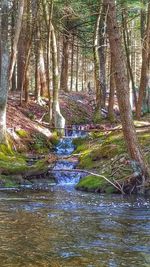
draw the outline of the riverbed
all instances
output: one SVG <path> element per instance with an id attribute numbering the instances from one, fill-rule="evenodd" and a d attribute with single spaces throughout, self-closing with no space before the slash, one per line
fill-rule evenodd
<path id="1" fill-rule="evenodd" d="M 135 267 L 150 266 L 150 200 L 140 197 L 124 197 L 117 195 L 110 196 L 87 193 L 77 191 L 70 185 L 64 186 L 56 185 L 52 185 L 45 190 L 19 190 L 0 192 L 0 267 L 42 267 L 51 266 L 76 267 L 80 266 L 95 267 L 104 267 L 102 266 L 117 267 L 125 266 Z"/>
<path id="2" fill-rule="evenodd" d="M 74 146 L 72 140 L 72 136 L 78 136 L 75 131 L 71 136 L 61 140 L 58 144 L 55 152 L 60 158 L 54 168 L 55 184 L 51 179 L 44 181 L 43 179 L 35 184 L 31 184 L 18 188 L 5 189 L 0 191 L 0 267 L 103 267 L 150 267 L 150 198 L 132 196 L 112 195 L 104 195 L 80 192 L 75 190 L 75 185 L 84 173 L 73 173 L 73 169 L 77 166 L 77 162 L 71 162 L 61 157 L 70 155 L 74 151 Z M 71 172 L 66 172 L 66 169 L 72 170 Z"/>

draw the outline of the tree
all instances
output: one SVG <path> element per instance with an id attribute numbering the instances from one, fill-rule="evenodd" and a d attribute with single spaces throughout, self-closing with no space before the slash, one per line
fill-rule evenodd
<path id="1" fill-rule="evenodd" d="M 51 25 L 52 43 L 52 64 L 53 82 L 53 95 L 52 112 L 52 117 L 54 126 L 58 132 L 63 133 L 65 126 L 65 120 L 62 115 L 60 111 L 59 100 L 59 75 L 58 68 L 57 51 L 57 46 L 56 37 L 53 25 Z"/>
<path id="2" fill-rule="evenodd" d="M 142 61 L 141 74 L 140 85 L 139 92 L 139 96 L 137 105 L 136 114 L 137 119 L 140 119 L 141 117 L 141 112 L 143 101 L 144 95 L 146 91 L 147 83 L 148 70 L 149 60 L 150 41 L 150 3 L 148 3 L 147 23 L 147 26 L 145 31 L 145 35 L 143 40 L 142 53 Z"/>
<path id="3" fill-rule="evenodd" d="M 12 49 L 11 60 L 9 57 L 9 51 L 8 30 L 8 25 L 9 5 L 9 1 L 5 0 L 2 0 L 1 3 L 1 28 L 0 26 L 1 32 L 1 52 L 0 57 L 1 55 L 0 64 L 0 143 L 7 143 L 6 128 L 6 112 L 7 102 L 8 92 L 12 78 L 13 73 L 16 61 L 17 47 L 20 33 L 24 7 L 24 0 L 20 0 L 18 10 L 18 17 L 16 22 L 15 29 L 13 44 Z"/>
<path id="4" fill-rule="evenodd" d="M 139 174 L 141 178 L 141 183 L 144 187 L 145 180 L 149 178 L 149 172 L 146 164 L 144 160 L 143 155 L 139 146 L 138 140 L 136 134 L 135 128 L 133 123 L 132 116 L 131 108 L 129 100 L 129 88 L 127 76 L 125 67 L 125 63 L 124 54 L 122 50 L 121 37 L 119 30 L 119 28 L 116 17 L 116 8 L 114 0 L 103 0 L 103 5 L 107 8 L 108 12 L 107 21 L 107 28 L 110 45 L 110 49 L 113 56 L 114 70 L 115 79 L 116 85 L 116 89 L 119 107 L 122 125 L 123 131 L 124 136 L 129 155 L 132 161 L 132 166 L 136 166 L 140 170 Z"/>

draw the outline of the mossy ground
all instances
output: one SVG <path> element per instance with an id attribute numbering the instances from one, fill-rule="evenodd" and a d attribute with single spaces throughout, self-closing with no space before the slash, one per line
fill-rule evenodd
<path id="1" fill-rule="evenodd" d="M 39 154 L 45 155 L 44 159 L 40 160 L 39 160 L 31 166 L 29 166 L 28 161 L 29 161 L 28 156 L 24 153 L 15 151 L 13 146 L 13 142 L 12 142 L 8 145 L 1 144 L 0 147 L 0 186 L 9 187 L 13 187 L 17 185 L 15 184 L 20 184 L 22 179 L 27 176 L 33 176 L 37 175 L 38 177 L 38 172 L 46 172 L 49 164 L 51 163 L 50 157 L 46 156 L 49 155 L 53 145 L 51 141 L 47 138 L 41 134 L 36 133 L 29 138 L 29 136 L 27 132 L 21 129 L 17 133 L 21 139 L 27 138 L 28 142 L 27 145 L 28 147 L 26 151 L 29 153 L 36 154 L 36 156 L 41 155 Z M 54 134 L 53 138 L 53 142 L 56 142 L 56 137 Z M 23 178 L 21 179 L 17 179 L 15 178 L 19 176 L 18 175 Z"/>
<path id="2" fill-rule="evenodd" d="M 122 180 L 132 175 L 133 171 L 129 164 L 129 160 L 122 132 L 120 131 L 115 131 L 108 133 L 90 133 L 88 138 L 84 139 L 79 139 L 81 138 L 75 140 L 76 149 L 75 153 L 79 154 L 79 168 L 88 170 L 104 176 L 112 182 Z M 89 175 L 81 179 L 76 188 L 80 190 L 84 190 L 94 192 L 116 192 L 116 189 L 102 178 L 94 176 Z M 139 141 L 144 152 L 145 157 L 150 165 L 150 132 L 139 132 L 138 135 Z"/>

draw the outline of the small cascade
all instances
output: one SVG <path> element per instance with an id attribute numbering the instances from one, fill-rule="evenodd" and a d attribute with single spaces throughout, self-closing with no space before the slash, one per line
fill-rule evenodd
<path id="1" fill-rule="evenodd" d="M 75 169 L 77 165 L 77 161 L 72 162 L 65 160 L 58 160 L 55 165 L 53 169 L 54 170 L 53 174 L 57 183 L 63 185 L 70 184 L 74 185 L 77 184 L 80 179 L 80 178 L 84 176 L 84 173 L 75 172 L 71 171 L 71 170 Z M 65 137 L 61 139 L 60 140 L 55 149 L 56 154 L 59 156 L 68 156 L 72 154 L 75 149 L 75 147 L 73 143 L 73 139 L 76 138 L 80 137 L 84 137 L 87 135 L 78 127 L 80 126 L 73 126 L 72 129 L 66 130 Z"/>
<path id="2" fill-rule="evenodd" d="M 59 156 L 64 156 L 71 155 L 73 152 L 75 148 L 73 142 L 72 138 L 67 138 L 65 137 L 61 139 L 60 140 L 55 149 L 56 154 Z"/>
<path id="3" fill-rule="evenodd" d="M 58 161 L 55 166 L 53 170 L 55 171 L 54 173 L 55 179 L 58 184 L 64 185 L 66 184 L 70 184 L 74 185 L 78 183 L 80 179 L 83 174 L 75 172 L 69 171 L 65 171 L 68 170 L 72 170 L 76 168 L 77 163 L 73 162 L 71 162 L 63 160 L 64 161 Z M 58 172 L 56 171 L 59 170 Z"/>

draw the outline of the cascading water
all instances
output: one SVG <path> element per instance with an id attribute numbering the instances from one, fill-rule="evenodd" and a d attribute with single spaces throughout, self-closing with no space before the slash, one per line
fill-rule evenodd
<path id="1" fill-rule="evenodd" d="M 53 174 L 57 183 L 63 185 L 70 184 L 75 185 L 73 184 L 77 184 L 81 177 L 82 177 L 86 174 L 83 173 L 70 171 L 76 168 L 78 162 L 76 160 L 73 162 L 71 162 L 67 160 L 61 160 L 63 159 L 59 160 L 58 160 L 53 169 L 54 170 Z M 75 149 L 75 147 L 73 143 L 73 139 L 76 138 L 81 137 L 85 137 L 86 135 L 87 134 L 83 131 L 77 126 L 73 126 L 71 130 L 67 130 L 65 134 L 65 137 L 60 140 L 55 149 L 56 154 L 59 156 L 68 156 L 72 154 Z"/>

